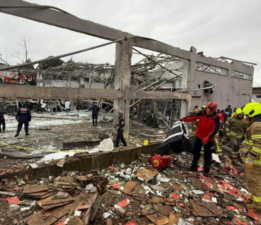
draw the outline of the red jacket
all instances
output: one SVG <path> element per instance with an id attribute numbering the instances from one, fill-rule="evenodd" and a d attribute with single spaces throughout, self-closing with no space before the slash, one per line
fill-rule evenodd
<path id="1" fill-rule="evenodd" d="M 220 124 L 220 117 L 215 113 L 209 116 L 208 117 L 205 110 L 203 110 L 195 114 L 193 114 L 187 117 L 183 118 L 183 121 L 188 122 L 192 122 L 198 119 L 199 119 L 198 125 L 197 128 L 195 135 L 202 140 L 204 138 L 208 137 L 210 141 L 214 141 L 215 140 L 215 136 L 218 131 Z"/>
<path id="2" fill-rule="evenodd" d="M 220 119 L 224 125 L 225 121 L 225 117 L 230 117 L 228 114 L 220 112 L 221 113 L 216 114 L 220 117 Z"/>

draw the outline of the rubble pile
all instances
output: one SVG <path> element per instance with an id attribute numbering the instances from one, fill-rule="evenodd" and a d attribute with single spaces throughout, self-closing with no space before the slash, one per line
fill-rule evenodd
<path id="1" fill-rule="evenodd" d="M 203 170 L 202 161 L 197 173 L 188 172 L 188 166 L 191 161 L 192 155 L 183 152 L 182 154 L 173 156 L 173 163 L 164 170 L 154 170 L 149 163 L 142 161 L 134 161 L 128 165 L 118 163 L 100 171 L 78 172 L 64 172 L 61 176 L 38 179 L 34 179 L 29 176 L 22 178 L 3 179 L 1 182 L 0 193 L 2 197 L 0 203 L 1 209 L 0 224 L 26 224 L 30 225 L 37 224 L 41 225 L 64 224 L 116 224 L 129 225 L 152 224 L 162 225 L 167 224 L 189 225 L 216 224 L 234 224 L 241 225 L 261 224 L 261 215 L 251 210 L 247 210 L 245 205 L 251 202 L 251 196 L 245 185 L 245 176 L 243 164 L 231 165 L 228 160 L 224 164 L 214 161 L 209 178 L 202 175 Z"/>
<path id="2" fill-rule="evenodd" d="M 73 225 L 76 224 L 83 225 L 88 224 L 93 216 L 93 208 L 94 204 L 102 194 L 105 186 L 108 182 L 108 180 L 103 178 L 94 171 L 91 173 L 84 173 L 76 172 L 64 173 L 63 176 L 55 177 L 43 178 L 40 180 L 31 179 L 27 176 L 23 179 L 15 178 L 2 180 L 1 193 L 2 196 L 8 196 L 6 199 L 9 205 L 9 210 L 7 209 L 7 213 L 2 213 L 1 215 L 0 224 L 23 224 L 34 225 L 69 224 Z"/>
<path id="3" fill-rule="evenodd" d="M 109 185 L 107 185 L 107 191 L 104 195 L 103 201 L 96 217 L 96 224 L 171 224 L 186 225 L 193 224 L 197 225 L 208 224 L 236 224 L 240 225 L 261 224 L 260 215 L 255 212 L 250 210 L 246 210 L 245 204 L 250 203 L 251 196 L 245 185 L 245 177 L 243 164 L 239 164 L 233 168 L 230 164 L 230 168 L 216 162 L 212 167 L 210 178 L 202 176 L 203 166 L 200 166 L 198 173 L 194 173 L 188 172 L 188 165 L 191 161 L 191 154 L 182 153 L 184 154 L 174 156 L 174 163 L 167 169 L 160 171 L 156 171 L 148 164 L 143 164 L 139 162 L 134 162 L 129 165 L 114 165 L 101 172 L 109 181 Z"/>

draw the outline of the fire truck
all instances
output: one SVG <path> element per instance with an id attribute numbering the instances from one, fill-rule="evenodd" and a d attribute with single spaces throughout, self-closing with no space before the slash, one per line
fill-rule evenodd
<path id="1" fill-rule="evenodd" d="M 4 71 L 0 71 L 0 83 L 9 84 L 17 84 L 22 85 L 27 83 L 31 85 L 36 85 L 36 74 L 25 74 L 17 72 Z"/>

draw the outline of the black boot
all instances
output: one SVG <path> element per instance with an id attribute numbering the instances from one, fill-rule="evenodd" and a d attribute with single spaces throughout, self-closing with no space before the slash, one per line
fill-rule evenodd
<path id="1" fill-rule="evenodd" d="M 26 136 L 31 135 L 28 133 L 26 133 Z"/>
<path id="2" fill-rule="evenodd" d="M 18 137 L 20 135 L 18 134 L 17 134 L 13 137 Z"/>
<path id="3" fill-rule="evenodd" d="M 210 168 L 205 168 L 207 169 L 204 169 L 203 175 L 206 177 L 209 177 L 209 174 Z"/>
<path id="4" fill-rule="evenodd" d="M 191 165 L 191 166 L 188 170 L 188 171 L 193 172 L 197 172 L 198 170 L 198 165 Z"/>

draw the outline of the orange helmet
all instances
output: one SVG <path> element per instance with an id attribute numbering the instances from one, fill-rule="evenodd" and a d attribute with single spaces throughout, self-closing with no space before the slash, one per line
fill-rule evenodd
<path id="1" fill-rule="evenodd" d="M 206 106 L 206 110 L 208 110 L 212 113 L 216 111 L 217 109 L 217 104 L 214 102 L 209 102 Z"/>

